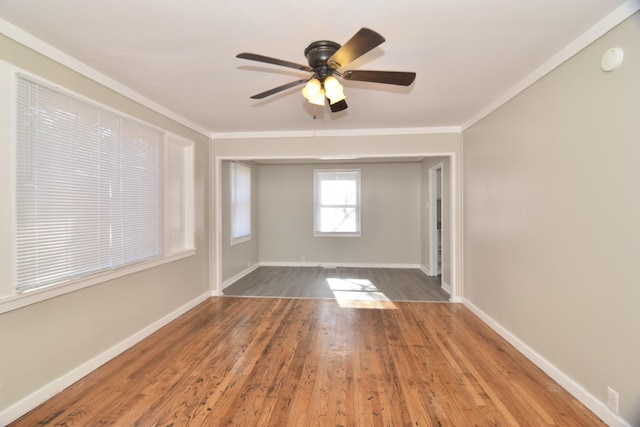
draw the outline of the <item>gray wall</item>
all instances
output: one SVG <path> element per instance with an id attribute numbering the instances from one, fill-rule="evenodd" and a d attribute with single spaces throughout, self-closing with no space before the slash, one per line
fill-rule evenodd
<path id="1" fill-rule="evenodd" d="M 259 257 L 261 262 L 301 262 L 303 256 L 306 262 L 317 263 L 420 264 L 420 194 L 422 186 L 420 162 L 407 163 L 380 163 L 293 165 L 260 165 L 259 198 Z M 362 237 L 313 237 L 314 178 L 314 169 L 332 169 L 361 169 L 361 211 Z"/>
<path id="2" fill-rule="evenodd" d="M 195 141 L 195 172 L 196 236 L 197 255 L 188 258 L 130 275 L 8 312 L 0 315 L 0 412 L 128 338 L 182 306 L 209 292 L 208 163 L 209 142 L 207 138 L 104 87 L 0 35 L 0 59 L 18 66 L 34 74 L 130 115 Z M 6 187 L 0 194 L 11 194 Z M 9 182 L 2 182 L 2 186 L 10 186 Z"/>
<path id="3" fill-rule="evenodd" d="M 470 301 L 602 402 L 606 402 L 608 385 L 620 393 L 620 415 L 633 425 L 640 425 L 640 264 L 640 200 L 638 194 L 640 176 L 640 15 L 636 14 L 486 118 L 464 132 L 464 297 Z M 600 60 L 605 50 L 616 46 L 624 48 L 624 63 L 620 69 L 607 74 L 600 69 Z"/>

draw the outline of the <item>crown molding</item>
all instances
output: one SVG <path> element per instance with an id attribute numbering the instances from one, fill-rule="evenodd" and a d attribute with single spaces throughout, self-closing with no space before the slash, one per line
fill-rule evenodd
<path id="1" fill-rule="evenodd" d="M 628 0 L 612 12 L 562 49 L 543 64 L 490 104 L 473 117 L 465 124 L 460 127 L 463 132 L 493 112 L 559 66 L 628 18 L 640 9 L 640 0 Z"/>
<path id="2" fill-rule="evenodd" d="M 493 112 L 560 65 L 629 17 L 640 10 L 640 0 L 628 0 L 566 46 L 543 64 L 487 106 L 465 123 L 457 126 L 405 128 L 362 129 L 308 130 L 286 131 L 234 132 L 216 132 L 206 129 L 142 95 L 130 88 L 65 53 L 8 22 L 0 19 L 0 33 L 29 48 L 139 103 L 144 106 L 212 139 L 298 138 L 316 137 L 364 136 L 387 135 L 436 134 L 456 133 L 460 134 Z"/>
<path id="3" fill-rule="evenodd" d="M 14 25 L 4 20 L 0 19 L 0 33 L 34 51 L 90 79 L 160 114 L 205 136 L 209 135 L 210 131 L 196 124 L 137 92 L 125 85 L 102 73 L 56 48 Z"/>
<path id="4" fill-rule="evenodd" d="M 459 134 L 462 130 L 460 126 L 450 126 L 446 127 L 397 128 L 365 129 L 345 129 L 323 130 L 274 131 L 250 132 L 213 132 L 209 135 L 212 140 L 231 139 L 253 139 L 276 138 L 295 138 L 318 137 L 364 136 L 391 135 L 414 135 L 437 134 Z"/>

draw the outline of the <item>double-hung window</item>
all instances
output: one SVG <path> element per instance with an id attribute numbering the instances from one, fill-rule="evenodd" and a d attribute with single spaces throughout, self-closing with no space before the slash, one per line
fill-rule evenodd
<path id="1" fill-rule="evenodd" d="M 351 170 L 314 170 L 314 236 L 360 236 L 361 232 L 360 217 L 360 170 L 355 169 Z"/>
<path id="2" fill-rule="evenodd" d="M 231 244 L 236 244 L 250 240 L 251 236 L 251 168 L 243 163 L 233 161 L 230 166 L 231 198 L 231 211 L 230 215 L 231 219 Z"/>
<path id="3" fill-rule="evenodd" d="M 163 131 L 49 87 L 20 77 L 17 84 L 16 181 L 16 248 L 16 291 L 22 291 L 66 283 L 134 264 L 163 258 L 168 252 L 165 245 L 173 251 L 192 248 L 191 232 L 187 229 L 173 242 L 165 239 L 165 226 L 177 222 L 166 218 L 165 197 L 169 200 L 170 192 L 165 193 L 164 150 L 166 137 Z M 192 181 L 192 167 L 185 160 L 176 174 Z M 180 150 L 191 154 L 192 147 L 186 144 Z M 194 222 L 181 220 L 184 227 L 192 228 Z M 186 205 L 180 212 L 193 212 Z M 181 190 L 192 188 L 182 185 Z"/>

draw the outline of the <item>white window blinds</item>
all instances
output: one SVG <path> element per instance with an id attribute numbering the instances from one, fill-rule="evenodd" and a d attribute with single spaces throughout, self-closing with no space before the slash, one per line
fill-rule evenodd
<path id="1" fill-rule="evenodd" d="M 232 162 L 230 167 L 231 175 L 231 237 L 232 243 L 238 243 L 249 239 L 251 234 L 251 169 L 247 165 L 237 162 Z"/>
<path id="2" fill-rule="evenodd" d="M 67 282 L 88 275 L 162 256 L 162 133 L 153 128 L 106 111 L 80 100 L 20 77 L 18 81 L 17 130 L 16 205 L 17 209 L 16 251 L 17 290 L 25 290 Z"/>

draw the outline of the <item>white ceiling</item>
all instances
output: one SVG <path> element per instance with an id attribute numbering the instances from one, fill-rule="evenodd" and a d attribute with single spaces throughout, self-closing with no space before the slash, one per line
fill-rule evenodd
<path id="1" fill-rule="evenodd" d="M 100 1 L 72 0 L 0 0 L 0 18 L 45 42 L 211 133 L 290 131 L 324 131 L 399 128 L 435 128 L 463 126 L 577 38 L 625 2 L 621 0 L 543 0 L 525 1 L 503 0 L 325 0 L 317 3 L 286 0 L 118 0 Z M 303 49 L 311 41 L 326 39 L 343 43 L 362 27 L 369 27 L 386 37 L 385 43 L 349 65 L 346 69 L 414 71 L 418 74 L 413 86 L 405 87 L 350 81 L 343 81 L 349 107 L 345 112 L 330 113 L 327 107 L 314 109 L 300 94 L 301 86 L 259 101 L 249 99 L 251 95 L 309 76 L 307 72 L 234 58 L 239 52 L 252 52 L 306 65 Z"/>

